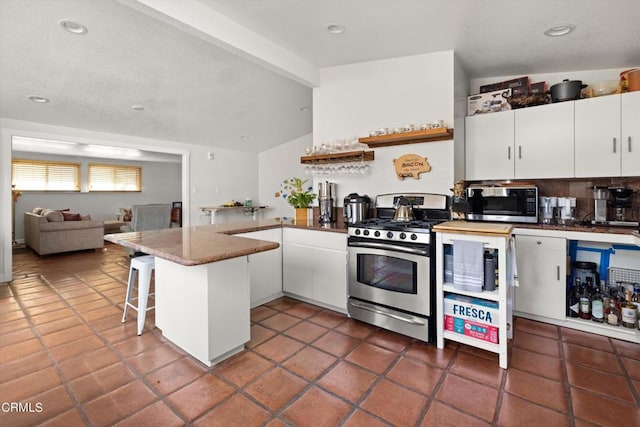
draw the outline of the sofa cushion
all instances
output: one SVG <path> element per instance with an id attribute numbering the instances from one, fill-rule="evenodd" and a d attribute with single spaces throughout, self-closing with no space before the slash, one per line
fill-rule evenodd
<path id="1" fill-rule="evenodd" d="M 55 210 L 45 210 L 43 211 L 43 215 L 47 220 L 49 222 L 62 222 L 64 221 L 64 217 L 62 212 Z"/>
<path id="2" fill-rule="evenodd" d="M 43 213 L 44 208 L 39 207 L 35 207 L 34 209 L 33 207 L 32 213 L 37 215 L 41 215 L 42 211 Z"/>
<path id="3" fill-rule="evenodd" d="M 66 221 L 79 221 L 81 220 L 81 216 L 79 213 L 75 213 L 63 212 L 62 213 L 65 222 Z"/>

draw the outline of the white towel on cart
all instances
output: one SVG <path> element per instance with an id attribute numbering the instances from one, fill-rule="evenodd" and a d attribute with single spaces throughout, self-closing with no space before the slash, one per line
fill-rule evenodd
<path id="1" fill-rule="evenodd" d="M 483 242 L 479 242 L 462 240 L 453 240 L 453 286 L 459 289 L 473 290 L 478 289 L 481 291 L 484 281 L 484 265 L 483 261 L 484 247 Z"/>

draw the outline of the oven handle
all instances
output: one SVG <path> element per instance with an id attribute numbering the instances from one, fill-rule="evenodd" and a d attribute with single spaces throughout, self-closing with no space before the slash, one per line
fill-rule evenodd
<path id="1" fill-rule="evenodd" d="M 373 305 L 362 302 L 354 301 L 349 301 L 349 304 L 355 307 L 378 314 L 393 318 L 407 323 L 424 326 L 425 322 L 418 318 L 417 317 L 408 315 L 404 316 L 398 313 L 395 313 L 380 307 L 373 306 Z"/>
<path id="2" fill-rule="evenodd" d="M 429 256 L 429 252 L 426 250 L 408 247 L 406 247 L 389 244 L 374 242 L 349 242 L 347 246 L 366 248 L 380 249 L 413 254 L 424 256 Z"/>

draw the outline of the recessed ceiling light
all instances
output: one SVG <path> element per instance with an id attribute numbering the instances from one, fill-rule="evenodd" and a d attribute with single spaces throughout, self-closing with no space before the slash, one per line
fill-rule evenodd
<path id="1" fill-rule="evenodd" d="M 339 24 L 328 24 L 327 27 L 327 29 L 330 33 L 335 34 L 340 34 L 344 32 L 345 31 L 345 27 L 343 25 Z"/>
<path id="2" fill-rule="evenodd" d="M 243 141 L 245 141 L 249 139 L 249 136 L 244 135 L 240 137 Z"/>
<path id="3" fill-rule="evenodd" d="M 60 27 L 64 30 L 70 33 L 77 35 L 83 35 L 88 32 L 87 28 L 83 25 L 74 21 L 66 19 L 59 20 Z"/>
<path id="4" fill-rule="evenodd" d="M 31 101 L 35 103 L 46 103 L 50 102 L 50 100 L 49 98 L 33 95 L 31 95 L 27 98 Z"/>
<path id="5" fill-rule="evenodd" d="M 306 106 L 303 107 L 302 108 L 301 106 L 300 111 L 305 112 L 307 112 L 311 110 L 310 107 Z"/>
<path id="6" fill-rule="evenodd" d="M 131 108 L 132 109 L 136 111 L 143 111 L 145 109 L 144 106 L 140 105 L 132 105 Z"/>
<path id="7" fill-rule="evenodd" d="M 571 24 L 559 24 L 561 25 L 556 25 L 547 29 L 544 34 L 549 37 L 557 37 L 567 35 L 575 30 L 575 26 Z"/>

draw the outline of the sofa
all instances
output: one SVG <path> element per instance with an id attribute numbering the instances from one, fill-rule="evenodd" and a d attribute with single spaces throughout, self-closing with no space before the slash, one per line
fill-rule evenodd
<path id="1" fill-rule="evenodd" d="M 74 214 L 57 210 L 36 208 L 31 212 L 24 212 L 24 221 L 25 244 L 39 255 L 45 255 L 73 251 L 104 248 L 104 226 L 103 221 L 93 221 L 89 215 Z"/>

